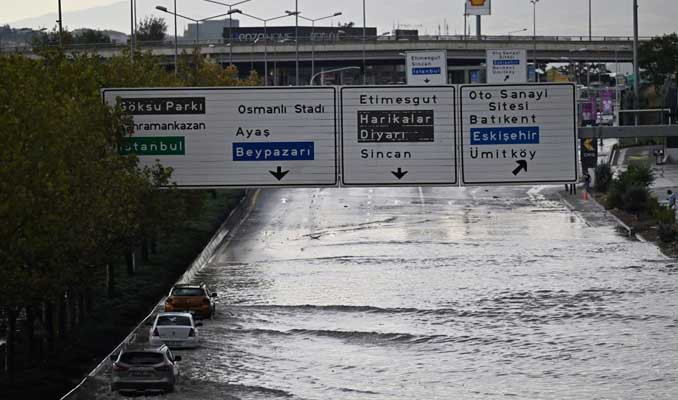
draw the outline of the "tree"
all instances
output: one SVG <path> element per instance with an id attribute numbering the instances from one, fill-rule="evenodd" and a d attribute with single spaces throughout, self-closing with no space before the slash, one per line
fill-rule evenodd
<path id="1" fill-rule="evenodd" d="M 84 29 L 74 34 L 74 44 L 107 44 L 111 43 L 110 37 L 103 32 L 99 30 L 88 29 Z"/>
<path id="2" fill-rule="evenodd" d="M 646 70 L 647 77 L 657 88 L 661 88 L 668 79 L 676 80 L 678 77 L 678 35 L 673 33 L 659 37 L 656 37 L 649 41 L 642 43 L 639 49 L 639 62 L 641 67 Z"/>
<path id="3" fill-rule="evenodd" d="M 140 23 L 136 32 L 138 42 L 139 41 L 163 41 L 165 37 L 167 31 L 167 27 L 166 23 L 164 19 L 159 17 L 150 17 L 146 16 Z"/>

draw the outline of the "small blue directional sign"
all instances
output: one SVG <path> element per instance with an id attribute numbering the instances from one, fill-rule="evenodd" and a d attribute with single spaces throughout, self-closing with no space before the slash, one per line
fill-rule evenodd
<path id="1" fill-rule="evenodd" d="M 447 52 L 444 50 L 437 50 L 435 51 L 414 51 L 406 53 L 407 69 L 407 84 L 416 86 L 437 85 L 443 85 L 447 84 Z"/>

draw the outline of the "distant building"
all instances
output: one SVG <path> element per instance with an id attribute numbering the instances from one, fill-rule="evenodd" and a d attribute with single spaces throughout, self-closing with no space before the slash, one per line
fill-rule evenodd
<path id="1" fill-rule="evenodd" d="M 200 42 L 211 41 L 215 41 L 223 44 L 224 39 L 223 34 L 225 29 L 229 29 L 231 20 L 227 18 L 223 20 L 212 20 L 200 22 L 199 29 L 195 23 L 188 24 L 187 28 L 184 32 L 183 37 L 184 40 L 196 41 L 198 34 Z M 233 19 L 232 22 L 233 23 L 232 28 L 238 28 L 240 25 L 238 19 Z"/>

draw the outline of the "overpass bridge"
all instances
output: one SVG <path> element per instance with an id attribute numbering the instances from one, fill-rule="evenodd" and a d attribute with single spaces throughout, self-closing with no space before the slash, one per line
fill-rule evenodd
<path id="1" fill-rule="evenodd" d="M 235 64 L 244 76 L 253 68 L 263 76 L 266 64 L 270 76 L 269 84 L 287 85 L 293 83 L 296 58 L 300 61 L 300 82 L 308 82 L 312 74 L 312 63 L 316 72 L 333 68 L 362 65 L 364 51 L 367 68 L 368 82 L 377 84 L 396 83 L 404 79 L 405 51 L 428 50 L 447 50 L 450 83 L 464 83 L 469 81 L 469 72 L 484 69 L 485 55 L 487 49 L 526 49 L 530 63 L 536 58 L 538 63 L 580 63 L 631 62 L 633 58 L 633 39 L 629 37 L 593 37 L 590 41 L 588 36 L 486 36 L 479 37 L 449 36 L 418 36 L 406 39 L 383 36 L 375 37 L 350 37 L 343 36 L 333 41 L 313 41 L 300 39 L 298 49 L 294 40 L 260 40 L 255 43 L 235 40 L 231 43 L 223 41 L 201 41 L 197 43 L 179 43 L 179 53 L 192 51 L 195 46 L 200 46 L 201 53 L 224 65 Z M 139 43 L 138 50 L 150 52 L 171 69 L 174 63 L 174 42 Z M 79 52 L 94 52 L 105 58 L 121 54 L 130 46 L 124 45 L 71 46 L 68 51 Z M 351 74 L 360 76 L 362 72 L 346 73 L 342 82 L 332 82 L 351 84 Z M 30 48 L 23 52 L 32 53 Z"/>

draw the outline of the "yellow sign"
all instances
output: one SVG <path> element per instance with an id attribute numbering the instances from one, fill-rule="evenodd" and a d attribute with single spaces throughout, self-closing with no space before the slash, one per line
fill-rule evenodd
<path id="1" fill-rule="evenodd" d="M 491 15 L 491 0 L 465 0 L 465 15 Z"/>
<path id="2" fill-rule="evenodd" d="M 588 139 L 584 139 L 584 140 L 583 144 L 585 149 L 589 151 L 594 151 L 595 149 L 593 142 L 593 139 L 589 138 Z"/>

